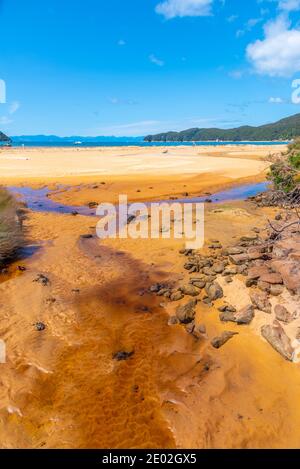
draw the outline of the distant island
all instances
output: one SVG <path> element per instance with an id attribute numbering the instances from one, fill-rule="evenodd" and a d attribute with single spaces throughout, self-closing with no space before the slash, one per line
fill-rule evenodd
<path id="1" fill-rule="evenodd" d="M 0 143 L 9 143 L 11 142 L 10 138 L 0 131 Z"/>
<path id="2" fill-rule="evenodd" d="M 290 117 L 282 119 L 277 122 L 256 127 L 252 126 L 243 126 L 231 129 L 205 128 L 193 128 L 179 132 L 169 132 L 146 136 L 144 139 L 145 142 L 172 142 L 205 141 L 253 141 L 274 141 L 283 140 L 281 141 L 291 140 L 300 135 L 300 115 L 299 113 Z"/>

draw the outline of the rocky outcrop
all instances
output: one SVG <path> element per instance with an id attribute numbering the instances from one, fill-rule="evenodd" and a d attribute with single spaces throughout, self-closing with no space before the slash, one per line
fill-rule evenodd
<path id="1" fill-rule="evenodd" d="M 205 290 L 210 301 L 213 301 L 223 297 L 223 290 L 219 283 L 218 282 L 214 282 L 211 284 L 206 285 L 206 286 Z"/>
<path id="2" fill-rule="evenodd" d="M 251 301 L 255 308 L 266 313 L 271 314 L 272 312 L 272 306 L 269 300 L 268 295 L 264 292 L 258 291 L 256 290 L 250 293 L 250 295 Z"/>
<path id="3" fill-rule="evenodd" d="M 185 285 L 179 288 L 179 289 L 184 295 L 191 296 L 198 296 L 200 293 L 200 289 L 196 288 L 194 285 L 188 284 L 190 285 Z"/>
<path id="4" fill-rule="evenodd" d="M 288 290 L 295 294 L 300 294 L 300 262 L 295 261 L 288 259 L 284 259 L 282 260 L 273 260 L 272 265 L 273 269 L 280 273 L 284 284 Z"/>
<path id="5" fill-rule="evenodd" d="M 261 331 L 262 336 L 269 342 L 271 346 L 287 360 L 292 361 L 293 355 L 293 349 L 291 345 L 291 341 L 285 332 L 283 328 L 277 320 L 275 320 L 272 325 L 266 325 L 262 326 Z"/>
<path id="6" fill-rule="evenodd" d="M 185 324 L 187 324 L 193 321 L 195 317 L 196 312 L 195 311 L 195 307 L 197 303 L 197 300 L 190 300 L 189 302 L 184 305 L 178 306 L 176 310 L 176 316 L 180 322 L 180 323 Z"/>
<path id="7" fill-rule="evenodd" d="M 224 331 L 221 335 L 216 337 L 211 340 L 211 344 L 214 348 L 218 349 L 221 347 L 233 337 L 233 336 L 239 334 L 236 332 L 228 331 Z"/>
<path id="8" fill-rule="evenodd" d="M 237 312 L 225 311 L 220 314 L 220 320 L 224 322 L 234 322 L 241 325 L 244 324 L 250 324 L 252 320 L 254 317 L 254 310 L 253 305 L 247 305 L 247 306 L 243 308 L 239 311 Z"/>
<path id="9" fill-rule="evenodd" d="M 286 307 L 280 304 L 277 304 L 274 309 L 275 315 L 275 316 L 277 320 L 287 324 L 291 322 L 295 319 L 295 315 L 291 314 L 287 309 Z"/>

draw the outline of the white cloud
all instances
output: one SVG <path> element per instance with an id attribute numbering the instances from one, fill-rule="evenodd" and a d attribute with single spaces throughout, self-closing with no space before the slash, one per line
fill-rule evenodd
<path id="1" fill-rule="evenodd" d="M 3 125 L 7 125 L 12 123 L 13 121 L 6 116 L 2 116 L 1 118 L 0 116 L 0 124 Z"/>
<path id="2" fill-rule="evenodd" d="M 243 36 L 246 32 L 250 32 L 254 27 L 262 21 L 262 18 L 251 18 L 245 23 L 244 28 L 245 29 L 238 29 L 236 32 L 236 37 L 239 38 Z"/>
<path id="3" fill-rule="evenodd" d="M 276 104 L 282 104 L 284 102 L 282 98 L 278 97 L 270 97 L 269 99 L 269 103 Z"/>
<path id="4" fill-rule="evenodd" d="M 242 37 L 245 33 L 245 31 L 241 29 L 238 29 L 236 32 L 236 37 L 238 38 Z"/>
<path id="5" fill-rule="evenodd" d="M 226 18 L 226 20 L 227 22 L 231 23 L 237 20 L 238 19 L 238 15 L 232 15 Z"/>
<path id="6" fill-rule="evenodd" d="M 111 104 L 116 105 L 135 105 L 139 103 L 135 100 L 131 99 L 123 99 L 116 97 L 109 97 L 108 100 Z"/>
<path id="7" fill-rule="evenodd" d="M 159 14 L 163 15 L 167 19 L 171 19 L 176 17 L 197 16 L 209 16 L 211 13 L 211 6 L 214 0 L 164 0 L 156 6 L 155 11 Z"/>
<path id="8" fill-rule="evenodd" d="M 205 128 L 214 126 L 223 128 L 235 126 L 241 124 L 241 122 L 234 119 L 228 119 L 226 115 L 224 116 L 206 118 L 196 117 L 190 117 L 179 120 L 168 120 L 164 121 L 160 120 L 146 120 L 130 123 L 114 124 L 107 126 L 88 130 L 90 135 L 119 136 L 141 136 L 149 134 L 153 134 L 170 131 L 179 131 L 193 127 L 198 127 Z"/>
<path id="9" fill-rule="evenodd" d="M 152 53 L 149 57 L 150 62 L 154 63 L 156 65 L 161 67 L 164 66 L 164 61 L 158 58 L 153 54 Z"/>
<path id="10" fill-rule="evenodd" d="M 20 107 L 20 102 L 18 101 L 14 101 L 10 104 L 9 109 L 9 111 L 8 111 L 10 115 L 13 115 Z"/>
<path id="11" fill-rule="evenodd" d="M 279 3 L 279 9 L 283 10 L 284 11 L 296 11 L 300 9 L 300 0 L 280 0 Z"/>
<path id="12" fill-rule="evenodd" d="M 247 56 L 257 73 L 273 76 L 291 76 L 300 70 L 300 29 L 292 28 L 290 23 L 285 15 L 280 15 L 277 19 L 268 23 L 264 28 L 265 38 L 248 45 L 247 50 Z"/>
<path id="13" fill-rule="evenodd" d="M 92 132 L 96 135 L 100 135 L 109 136 L 113 135 L 118 136 L 140 136 L 152 133 L 156 133 L 159 132 L 163 123 L 161 121 L 153 120 L 145 120 L 137 122 L 121 124 L 116 124 L 99 128 Z"/>
<path id="14" fill-rule="evenodd" d="M 241 79 L 243 77 L 244 73 L 242 70 L 233 70 L 229 72 L 229 76 L 232 78 L 237 79 Z"/>

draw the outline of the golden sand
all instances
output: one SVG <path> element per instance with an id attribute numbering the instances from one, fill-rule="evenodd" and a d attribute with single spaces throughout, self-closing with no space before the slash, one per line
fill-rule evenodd
<path id="1" fill-rule="evenodd" d="M 21 262 L 27 270 L 4 280 L 0 285 L 1 310 L 0 337 L 7 343 L 7 364 L 1 365 L 0 412 L 0 447 L 70 448 L 150 448 L 263 448 L 300 447 L 300 410 L 298 404 L 300 388 L 299 365 L 286 362 L 250 327 L 220 324 L 217 310 L 197 305 L 197 322 L 206 324 L 208 339 L 197 341 L 180 326 L 168 326 L 168 320 L 178 303 L 161 304 L 165 301 L 146 292 L 154 282 L 186 282 L 189 276 L 183 268 L 184 259 L 178 255 L 182 240 L 113 240 L 81 239 L 80 235 L 95 232 L 96 219 L 80 216 L 30 213 L 26 222 L 28 238 L 42 247 L 34 256 Z M 217 237 L 225 246 L 254 226 L 262 227 L 271 210 L 257 209 L 247 202 L 226 203 L 223 213 L 215 212 L 212 203 L 206 209 L 206 240 Z M 235 330 L 240 333 L 219 350 L 210 347 L 210 339 L 225 329 Z M 87 200 L 90 196 L 89 182 L 77 177 L 78 202 Z M 130 360 L 118 362 L 112 357 L 119 350 L 135 351 Z M 51 280 L 47 287 L 34 281 L 40 272 Z M 33 324 L 40 321 L 46 324 L 46 330 L 38 333 Z M 64 191 L 61 196 L 65 200 L 69 195 Z M 231 178 L 236 173 L 233 165 Z M 214 174 L 210 179 L 216 183 Z"/>

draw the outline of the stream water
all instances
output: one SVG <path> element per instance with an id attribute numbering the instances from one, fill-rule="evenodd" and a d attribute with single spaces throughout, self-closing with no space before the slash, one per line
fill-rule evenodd
<path id="1" fill-rule="evenodd" d="M 77 214 L 88 216 L 95 216 L 96 212 L 96 209 L 92 209 L 86 206 L 79 206 L 65 205 L 52 200 L 49 196 L 52 192 L 46 187 L 39 189 L 33 189 L 29 187 L 23 187 L 9 186 L 8 190 L 21 198 L 30 210 L 37 212 L 48 212 L 64 214 L 79 213 Z M 208 200 L 215 203 L 223 203 L 227 201 L 238 200 L 243 200 L 262 192 L 266 191 L 269 184 L 268 182 L 259 182 L 261 183 L 247 184 L 231 188 L 227 190 L 215 193 L 211 195 L 207 195 L 199 197 L 176 199 L 176 202 L 185 203 L 200 203 Z M 171 203 L 175 200 L 165 200 L 163 202 Z"/>

